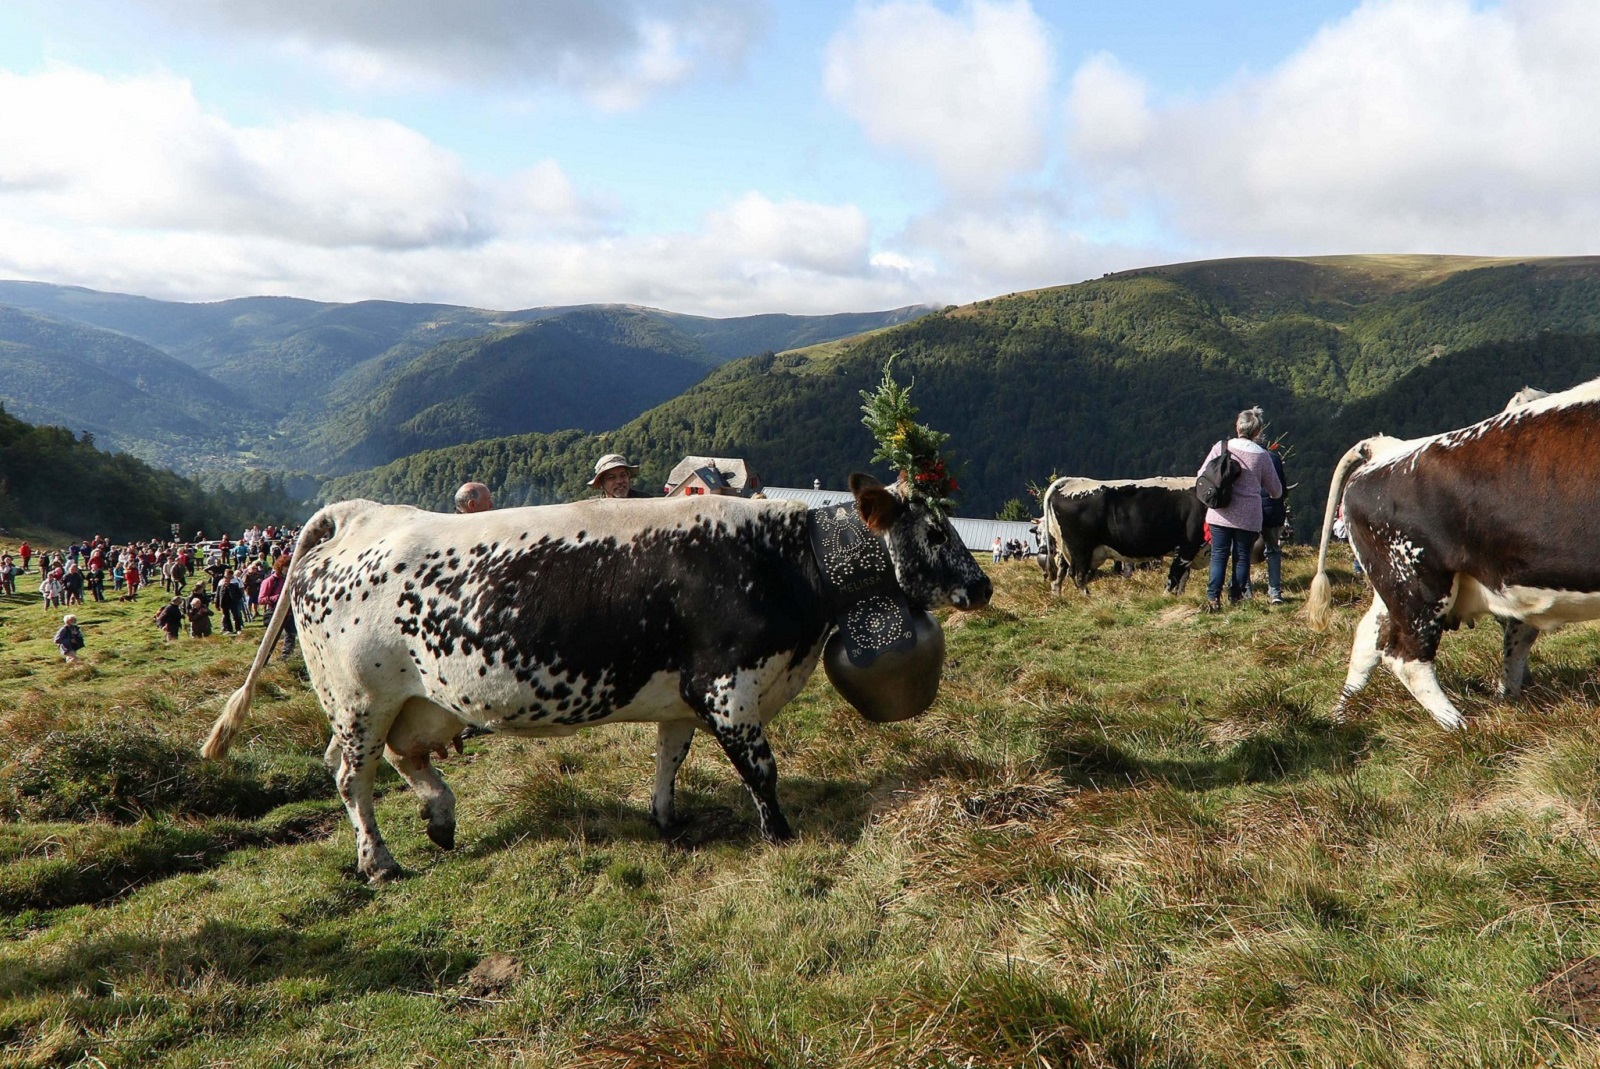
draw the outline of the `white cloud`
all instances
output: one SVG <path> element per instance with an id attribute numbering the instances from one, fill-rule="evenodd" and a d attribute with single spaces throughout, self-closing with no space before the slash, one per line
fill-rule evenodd
<path id="1" fill-rule="evenodd" d="M 1101 53 L 1086 61 L 1074 75 L 1068 102 L 1073 147 L 1078 152 L 1091 158 L 1106 158 L 1134 152 L 1152 135 L 1152 117 L 1147 100 L 1148 92 L 1142 80 L 1127 70 L 1111 55 Z"/>
<path id="2" fill-rule="evenodd" d="M 654 93 L 684 83 L 706 71 L 737 67 L 765 21 L 765 8 L 755 0 L 457 0 L 273 0 L 245 3 L 210 0 L 135 0 L 176 25 L 265 41 L 313 58 L 353 83 L 384 88 L 455 84 L 561 88 L 581 92 L 604 109 L 632 108 Z"/>
<path id="3" fill-rule="evenodd" d="M 626 234 L 618 207 L 579 189 L 557 163 L 546 160 L 504 180 L 473 174 L 460 159 L 402 124 L 347 115 L 308 114 L 269 126 L 237 126 L 202 109 L 189 83 L 166 74 L 116 80 L 66 67 L 35 76 L 0 75 L 0 274 L 191 300 L 276 292 L 332 300 L 380 298 L 440 301 L 495 307 L 622 300 L 716 315 L 778 310 L 820 312 L 905 304 L 922 299 L 921 283 L 894 261 L 874 261 L 870 223 L 858 207 L 744 193 L 708 213 L 695 228 L 668 234 Z"/>
<path id="4" fill-rule="evenodd" d="M 1059 285 L 1112 271 L 1147 265 L 1162 260 L 1159 251 L 1093 237 L 1071 226 L 1069 209 L 1047 199 L 1020 201 L 1004 209 L 979 210 L 950 205 L 912 220 L 901 237 L 904 248 L 922 253 L 922 261 L 940 264 L 938 279 L 950 301 L 965 302 L 999 294 Z"/>
<path id="5" fill-rule="evenodd" d="M 1267 74 L 1242 79 L 1205 99 L 1150 107 L 1143 86 L 1103 56 L 1079 70 L 1068 105 L 1074 150 L 1104 188 L 1135 189 L 1163 210 L 1172 226 L 1214 248 L 1256 252 L 1421 251 L 1518 254 L 1590 252 L 1600 224 L 1600 6 L 1580 0 L 1520 0 L 1489 9 L 1466 0 L 1370 0 L 1350 16 L 1321 30 L 1305 47 Z"/>
<path id="6" fill-rule="evenodd" d="M 750 193 L 711 217 L 709 240 L 728 250 L 730 256 L 751 264 L 779 263 L 810 271 L 840 275 L 859 273 L 868 263 L 870 226 L 864 213 L 854 205 L 832 206 L 789 200 L 778 204 L 759 194 Z"/>
<path id="7" fill-rule="evenodd" d="M 950 15 L 923 1 L 895 2 L 859 7 L 826 47 L 825 87 L 830 100 L 857 121 L 871 142 L 933 166 L 947 184 L 962 194 L 993 194 L 1013 177 L 1039 168 L 1047 151 L 1044 133 L 1054 61 L 1046 29 L 1026 0 L 972 0 L 959 15 Z"/>
<path id="8" fill-rule="evenodd" d="M 162 75 L 115 81 L 71 68 L 33 76 L 0 73 L 0 194 L 9 213 L 87 225 L 285 236 L 314 246 L 367 244 L 400 247 L 481 240 L 486 222 L 478 215 L 477 192 L 458 159 L 397 122 L 336 114 L 307 116 L 274 126 L 236 127 L 202 111 L 187 81 Z"/>

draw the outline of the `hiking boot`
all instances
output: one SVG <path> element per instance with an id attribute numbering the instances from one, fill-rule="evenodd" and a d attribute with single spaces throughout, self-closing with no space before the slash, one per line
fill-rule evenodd
<path id="1" fill-rule="evenodd" d="M 1208 599 L 1202 607 L 1202 611 L 1206 613 L 1219 613 L 1223 610 L 1219 599 Z"/>
<path id="2" fill-rule="evenodd" d="M 1269 592 L 1269 605 L 1282 605 L 1284 600 L 1280 592 Z"/>

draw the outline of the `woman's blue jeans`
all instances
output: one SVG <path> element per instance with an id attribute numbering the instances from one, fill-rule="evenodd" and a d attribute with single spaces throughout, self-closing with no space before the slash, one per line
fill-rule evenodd
<path id="1" fill-rule="evenodd" d="M 1233 567 L 1229 590 L 1229 602 L 1241 600 L 1249 581 L 1250 553 L 1258 532 L 1243 530 L 1217 525 L 1211 525 L 1211 562 L 1207 596 L 1210 601 L 1219 601 L 1228 562 L 1231 558 Z"/>

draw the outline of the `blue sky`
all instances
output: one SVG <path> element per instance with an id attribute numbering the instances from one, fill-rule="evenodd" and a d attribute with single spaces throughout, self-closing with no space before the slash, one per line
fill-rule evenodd
<path id="1" fill-rule="evenodd" d="M 763 2 L 753 0 L 364 0 L 11 0 L 0 8 L 0 275 L 195 300 L 268 292 L 332 300 L 437 300 L 496 308 L 616 300 L 711 315 L 858 310 L 922 302 L 956 303 L 1157 262 L 1228 255 L 1426 252 L 1520 255 L 1591 253 L 1600 213 L 1600 6 L 1583 0 L 1373 0 L 1367 3 Z"/>

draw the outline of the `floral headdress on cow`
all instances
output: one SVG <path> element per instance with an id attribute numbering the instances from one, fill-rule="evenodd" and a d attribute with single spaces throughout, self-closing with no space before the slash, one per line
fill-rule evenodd
<path id="1" fill-rule="evenodd" d="M 942 448 L 948 436 L 914 420 L 919 410 L 909 401 L 910 385 L 901 387 L 892 376 L 892 358 L 885 366 L 882 380 L 875 391 L 861 390 L 863 423 L 874 435 L 878 447 L 872 459 L 886 464 L 900 473 L 901 481 L 911 494 L 942 515 L 947 515 L 954 505 L 953 496 L 960 486 L 949 470 L 949 461 Z"/>

